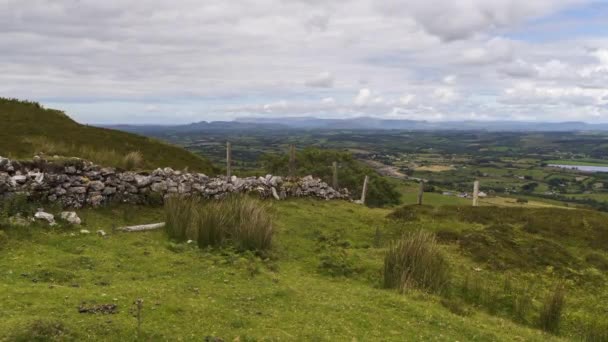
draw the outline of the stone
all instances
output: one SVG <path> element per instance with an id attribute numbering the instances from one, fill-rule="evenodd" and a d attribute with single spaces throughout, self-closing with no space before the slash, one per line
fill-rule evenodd
<path id="1" fill-rule="evenodd" d="M 101 191 L 105 188 L 105 184 L 103 182 L 99 181 L 93 181 L 89 183 L 88 187 L 94 191 Z"/>
<path id="2" fill-rule="evenodd" d="M 101 236 L 102 237 L 106 236 L 107 235 L 104 230 L 97 230 L 97 235 Z"/>
<path id="3" fill-rule="evenodd" d="M 67 192 L 73 194 L 82 194 L 86 193 L 86 189 L 85 187 L 77 186 L 75 187 L 70 187 Z"/>
<path id="4" fill-rule="evenodd" d="M 60 218 L 63 220 L 64 220 L 73 225 L 79 225 L 81 224 L 81 220 L 78 216 L 76 212 L 72 211 L 65 211 L 60 214 Z"/>
<path id="5" fill-rule="evenodd" d="M 90 234 L 90 231 L 86 229 L 81 229 L 80 232 L 82 234 Z"/>
<path id="6" fill-rule="evenodd" d="M 151 182 L 151 177 L 149 176 L 135 175 L 135 180 L 136 186 L 140 188 L 148 186 Z"/>
<path id="7" fill-rule="evenodd" d="M 12 176 L 12 181 L 15 183 L 22 184 L 26 182 L 27 178 L 25 175 L 14 175 L 16 176 Z"/>
<path id="8" fill-rule="evenodd" d="M 46 221 L 52 226 L 56 224 L 56 223 L 54 219 L 54 215 L 51 214 L 43 211 L 39 211 L 35 213 L 34 218 L 38 220 Z"/>
<path id="9" fill-rule="evenodd" d="M 271 187 L 272 194 L 273 196 L 276 200 L 280 200 L 281 199 L 277 192 L 276 188 L 275 187 Z"/>

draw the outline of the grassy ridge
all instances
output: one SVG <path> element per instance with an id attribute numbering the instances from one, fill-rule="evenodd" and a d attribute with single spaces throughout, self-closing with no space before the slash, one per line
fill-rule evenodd
<path id="1" fill-rule="evenodd" d="M 2 125 L 0 132 L 0 155 L 18 159 L 23 158 L 31 158 L 35 153 L 44 152 L 51 155 L 55 154 L 71 157 L 81 157 L 106 166 L 122 166 L 124 156 L 133 151 L 140 151 L 143 157 L 141 167 L 149 169 L 168 166 L 178 169 L 188 168 L 192 170 L 208 173 L 216 173 L 215 169 L 209 161 L 185 150 L 154 139 L 114 130 L 82 125 L 74 121 L 61 111 L 44 108 L 37 103 L 0 98 L 0 121 Z"/>

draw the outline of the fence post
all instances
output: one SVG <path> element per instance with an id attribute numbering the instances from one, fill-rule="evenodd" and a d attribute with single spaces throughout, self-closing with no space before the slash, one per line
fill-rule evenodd
<path id="1" fill-rule="evenodd" d="M 364 181 L 363 187 L 361 195 L 361 204 L 365 205 L 366 196 L 368 185 L 368 180 L 369 178 L 366 174 Z"/>
<path id="2" fill-rule="evenodd" d="M 479 181 L 475 181 L 474 183 L 473 198 L 473 206 L 478 206 L 478 202 L 479 188 Z"/>
<path id="3" fill-rule="evenodd" d="M 332 186 L 336 191 L 338 188 L 338 163 L 334 161 L 332 164 L 333 177 L 332 178 Z"/>
<path id="4" fill-rule="evenodd" d="M 424 185 L 424 181 L 422 180 L 420 180 L 419 185 L 419 189 L 417 199 L 417 203 L 418 205 L 422 205 L 423 203 Z"/>
<path id="5" fill-rule="evenodd" d="M 290 144 L 289 159 L 289 176 L 291 177 L 295 177 L 296 173 L 296 149 L 294 144 Z"/>
<path id="6" fill-rule="evenodd" d="M 227 165 L 226 170 L 227 179 L 230 179 L 231 177 L 231 144 L 232 143 L 228 142 L 226 144 L 226 161 Z"/>

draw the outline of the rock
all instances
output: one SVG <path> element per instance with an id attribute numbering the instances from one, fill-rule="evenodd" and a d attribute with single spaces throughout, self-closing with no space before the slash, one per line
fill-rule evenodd
<path id="1" fill-rule="evenodd" d="M 56 224 L 54 219 L 54 215 L 47 213 L 43 211 L 39 211 L 35 213 L 34 218 L 40 220 L 46 221 L 52 226 Z"/>
<path id="2" fill-rule="evenodd" d="M 88 184 L 89 188 L 94 191 L 101 191 L 105 188 L 105 184 L 103 182 L 99 181 L 93 181 Z"/>
<path id="3" fill-rule="evenodd" d="M 274 187 L 271 188 L 271 189 L 273 197 L 277 200 L 280 200 L 281 199 L 277 192 L 276 188 Z"/>
<path id="4" fill-rule="evenodd" d="M 81 224 L 81 220 L 78 216 L 76 212 L 72 211 L 65 211 L 60 214 L 60 218 L 63 220 L 64 220 L 73 225 L 79 225 Z"/>
<path id="5" fill-rule="evenodd" d="M 81 229 L 80 232 L 82 234 L 90 234 L 90 231 L 86 229 Z"/>
<path id="6" fill-rule="evenodd" d="M 98 235 L 102 237 L 106 236 L 106 234 L 104 230 L 97 230 L 97 235 Z"/>
<path id="7" fill-rule="evenodd" d="M 149 176 L 135 175 L 135 182 L 137 187 L 141 188 L 147 186 L 151 183 L 151 177 Z"/>
<path id="8" fill-rule="evenodd" d="M 16 175 L 11 177 L 13 182 L 18 184 L 22 184 L 26 182 L 27 178 L 25 175 Z"/>
<path id="9" fill-rule="evenodd" d="M 18 215 L 10 217 L 9 218 L 8 220 L 10 225 L 17 226 L 27 226 L 31 223 L 29 221 L 20 215 L 18 213 Z"/>
<path id="10" fill-rule="evenodd" d="M 75 194 L 82 194 L 86 193 L 86 188 L 81 186 L 77 186 L 75 187 L 70 187 L 67 191 L 68 193 Z"/>

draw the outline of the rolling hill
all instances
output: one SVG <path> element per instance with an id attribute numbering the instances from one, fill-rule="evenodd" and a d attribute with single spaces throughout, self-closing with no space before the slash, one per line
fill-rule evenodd
<path id="1" fill-rule="evenodd" d="M 197 171 L 212 174 L 217 171 L 210 161 L 178 147 L 150 138 L 115 130 L 95 127 L 80 124 L 70 118 L 62 111 L 44 108 L 38 103 L 12 99 L 0 98 L 0 155 L 15 158 L 31 158 L 34 154 L 42 152 L 48 155 L 56 155 L 83 158 L 105 166 L 123 167 L 124 157 L 131 152 L 135 152 L 143 157 L 138 167 L 145 169 L 150 169 L 158 167 L 171 167 L 177 169 L 187 168 L 192 171 Z"/>

